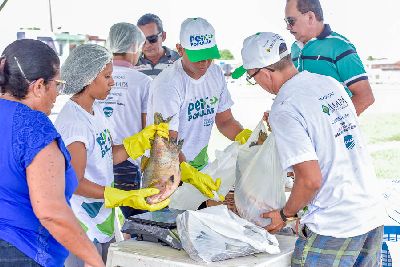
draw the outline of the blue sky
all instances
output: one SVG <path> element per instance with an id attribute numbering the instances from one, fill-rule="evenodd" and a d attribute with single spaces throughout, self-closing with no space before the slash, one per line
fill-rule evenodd
<path id="1" fill-rule="evenodd" d="M 272 31 L 280 34 L 290 43 L 294 40 L 285 28 L 284 13 L 285 0 L 249 0 L 245 1 L 223 0 L 118 0 L 109 1 L 98 0 L 52 0 L 54 28 L 61 26 L 61 30 L 73 33 L 86 33 L 106 38 L 109 27 L 113 24 L 121 21 L 136 23 L 140 16 L 145 13 L 151 12 L 160 16 L 164 23 L 164 27 L 167 32 L 167 46 L 174 46 L 179 38 L 179 30 L 181 22 L 188 17 L 204 17 L 215 27 L 217 42 L 221 49 L 230 49 L 234 54 L 236 58 L 240 58 L 240 50 L 244 38 L 258 31 Z M 400 20 L 397 15 L 400 8 L 400 1 L 394 0 L 367 1 L 357 0 L 321 0 L 324 11 L 325 22 L 330 23 L 333 30 L 349 38 L 354 43 L 363 60 L 370 55 L 377 57 L 388 57 L 392 59 L 400 60 L 399 46 L 400 42 Z M 3 50 L 4 46 L 15 38 L 15 31 L 20 27 L 34 26 L 49 30 L 48 0 L 10 0 L 0 15 L 0 25 L 8 25 L 2 28 L 2 37 L 0 41 L 0 49 Z"/>

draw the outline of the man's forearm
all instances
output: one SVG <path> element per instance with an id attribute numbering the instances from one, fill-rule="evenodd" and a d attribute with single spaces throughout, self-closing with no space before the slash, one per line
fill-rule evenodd
<path id="1" fill-rule="evenodd" d="M 236 136 L 243 130 L 243 128 L 241 124 L 233 118 L 231 118 L 231 119 L 223 123 L 217 125 L 218 130 L 226 137 L 231 140 L 234 141 Z"/>
<path id="2" fill-rule="evenodd" d="M 285 215 L 289 217 L 294 216 L 297 212 L 303 208 L 312 200 L 319 189 L 321 185 L 321 174 L 318 163 L 317 161 L 307 161 L 293 166 L 295 175 L 295 179 L 291 194 L 283 210 Z"/>

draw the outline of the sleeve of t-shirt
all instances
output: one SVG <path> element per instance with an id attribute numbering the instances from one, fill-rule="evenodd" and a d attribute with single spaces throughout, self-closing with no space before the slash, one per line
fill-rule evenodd
<path id="1" fill-rule="evenodd" d="M 35 157 L 41 150 L 54 141 L 58 141 L 60 136 L 52 123 L 46 115 L 42 112 L 29 110 L 24 107 L 18 107 L 16 112 L 23 115 L 15 117 L 15 120 L 20 120 L 15 123 L 13 131 L 16 135 L 13 139 L 15 160 L 20 164 L 23 169 L 26 169 L 31 163 Z"/>
<path id="2" fill-rule="evenodd" d="M 283 170 L 287 171 L 291 171 L 293 170 L 292 166 L 302 162 L 313 160 L 318 160 L 312 141 L 307 132 L 307 126 L 302 116 L 298 115 L 293 111 L 283 110 L 276 112 L 271 112 L 269 119 L 272 131 L 275 137 L 279 156 Z"/>
<path id="3" fill-rule="evenodd" d="M 150 85 L 152 80 L 148 77 L 146 75 L 145 80 L 142 90 L 141 95 L 141 113 L 147 113 L 148 100 L 149 96 Z"/>
<path id="4" fill-rule="evenodd" d="M 346 86 L 349 86 L 354 83 L 360 80 L 364 80 L 368 79 L 365 69 L 361 60 L 359 56 L 356 51 L 355 47 L 350 43 L 343 41 L 342 46 L 338 48 L 338 52 L 336 56 L 336 65 L 339 76 Z"/>
<path id="5" fill-rule="evenodd" d="M 217 65 L 218 71 L 218 75 L 220 76 L 220 80 L 222 88 L 219 98 L 219 104 L 218 106 L 217 113 L 220 113 L 225 111 L 229 109 L 233 104 L 234 103 L 232 99 L 226 84 L 225 78 L 220 67 L 218 66 Z"/>
<path id="6" fill-rule="evenodd" d="M 179 94 L 175 84 L 173 83 L 167 83 L 163 84 L 159 83 L 153 88 L 152 99 L 152 110 L 151 115 L 157 112 L 162 114 L 163 118 L 165 119 L 169 117 L 173 117 L 169 123 L 169 129 L 174 131 L 178 131 L 179 127 L 180 108 L 183 101 L 182 96 Z"/>
<path id="7" fill-rule="evenodd" d="M 73 143 L 74 142 L 82 142 L 87 150 L 90 149 L 91 143 L 90 141 L 93 136 L 90 131 L 90 129 L 86 126 L 78 122 L 66 122 L 68 123 L 63 123 L 57 124 L 57 129 L 58 129 L 65 144 L 67 146 Z"/>

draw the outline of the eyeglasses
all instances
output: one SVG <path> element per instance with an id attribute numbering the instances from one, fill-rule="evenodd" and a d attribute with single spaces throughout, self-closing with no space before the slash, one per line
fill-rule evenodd
<path id="1" fill-rule="evenodd" d="M 284 19 L 284 20 L 286 23 L 288 27 L 293 27 L 295 24 L 297 20 L 295 17 L 287 17 L 285 18 Z"/>
<path id="2" fill-rule="evenodd" d="M 267 67 L 262 67 L 264 68 L 258 68 L 252 75 L 248 75 L 248 73 L 246 79 L 251 85 L 256 85 L 257 83 L 254 78 L 261 70 L 262 69 L 266 69 L 272 72 L 276 71 L 275 70 L 271 68 Z"/>
<path id="3" fill-rule="evenodd" d="M 159 37 L 161 36 L 163 32 L 160 32 L 154 35 L 147 36 L 146 39 L 149 43 L 153 44 L 157 42 Z"/>
<path id="4" fill-rule="evenodd" d="M 56 83 L 57 90 L 59 93 L 63 93 L 66 85 L 66 81 L 62 80 L 54 79 L 50 79 L 47 81 L 55 81 Z M 32 80 L 27 79 L 27 78 L 19 62 L 18 58 L 14 56 L 14 60 L 15 60 L 20 71 L 24 79 L 28 82 L 29 86 L 37 81 L 37 79 L 30 81 Z"/>
<path id="5" fill-rule="evenodd" d="M 57 91 L 61 94 L 63 93 L 66 85 L 66 81 L 62 80 L 55 79 L 51 79 L 47 81 L 55 81 L 56 83 Z"/>

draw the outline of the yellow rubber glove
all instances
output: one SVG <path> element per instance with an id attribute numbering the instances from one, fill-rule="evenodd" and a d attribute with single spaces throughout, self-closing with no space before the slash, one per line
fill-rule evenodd
<path id="1" fill-rule="evenodd" d="M 146 202 L 146 197 L 148 197 L 159 193 L 159 189 L 153 188 L 147 188 L 143 189 L 126 191 L 115 188 L 109 187 L 105 187 L 104 195 L 105 203 L 105 208 L 111 208 L 121 206 L 126 206 L 131 207 L 135 209 L 154 211 L 162 209 L 169 205 L 170 201 L 169 198 L 161 202 L 151 205 Z"/>
<path id="2" fill-rule="evenodd" d="M 219 188 L 221 183 L 221 179 L 217 178 L 215 182 L 213 180 L 209 175 L 202 173 L 188 163 L 183 161 L 180 165 L 181 174 L 181 178 L 182 182 L 190 183 L 191 184 L 197 188 L 201 193 L 209 198 L 213 198 L 214 196 L 213 192 L 211 191 L 217 191 Z"/>
<path id="3" fill-rule="evenodd" d="M 251 136 L 252 132 L 252 131 L 248 129 L 246 129 L 242 130 L 235 138 L 235 141 L 239 142 L 241 145 L 245 144 L 250 136 Z"/>
<path id="4" fill-rule="evenodd" d="M 153 124 L 146 127 L 138 133 L 132 136 L 128 137 L 123 140 L 123 144 L 126 151 L 131 159 L 135 159 L 143 155 L 146 150 L 151 148 L 151 144 L 150 140 L 154 140 L 155 134 L 157 134 L 162 137 L 169 139 L 169 128 L 167 123 L 161 123 L 157 125 Z"/>

